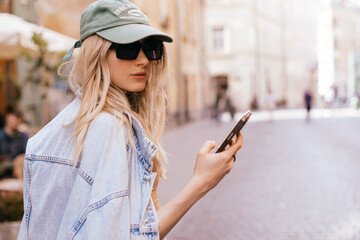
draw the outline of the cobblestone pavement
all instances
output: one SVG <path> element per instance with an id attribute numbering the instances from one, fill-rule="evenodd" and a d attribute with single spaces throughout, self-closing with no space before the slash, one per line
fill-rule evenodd
<path id="1" fill-rule="evenodd" d="M 233 169 L 214 190 L 210 192 L 189 211 L 168 236 L 168 240 L 204 239 L 285 240 L 360 240 L 360 115 L 334 114 L 317 115 L 308 122 L 303 119 L 304 114 L 298 113 L 298 118 L 292 118 L 295 113 L 288 112 L 289 118 L 284 117 L 287 112 L 275 112 L 272 120 L 266 120 L 266 113 L 255 113 L 242 132 L 244 137 L 243 147 L 237 155 L 237 160 Z M 163 204 L 178 192 L 186 184 L 192 173 L 197 151 L 206 139 L 215 140 L 219 145 L 236 122 L 230 122 L 217 125 L 209 120 L 191 123 L 168 131 L 164 137 L 165 148 L 170 155 L 167 180 L 161 180 L 159 188 L 160 199 Z"/>

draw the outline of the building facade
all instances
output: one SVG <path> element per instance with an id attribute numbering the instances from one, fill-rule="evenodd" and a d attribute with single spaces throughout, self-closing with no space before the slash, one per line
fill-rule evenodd
<path id="1" fill-rule="evenodd" d="M 0 59 L 0 118 L 5 114 L 7 106 L 16 104 L 17 95 L 17 91 L 15 87 L 14 81 L 14 77 L 16 74 L 16 64 L 14 59 Z M 12 13 L 13 11 L 12 7 L 11 0 L 7 0 L 3 1 L 0 1 L 0 13 Z"/>
<path id="2" fill-rule="evenodd" d="M 173 78 L 169 82 L 169 115 L 174 122 L 181 123 L 206 116 L 215 105 L 222 107 L 230 102 L 235 111 L 244 111 L 249 108 L 268 109 L 273 103 L 279 107 L 303 108 L 303 95 L 305 90 L 309 90 L 313 93 L 316 104 L 339 95 L 343 102 L 360 92 L 360 61 L 359 0 L 302 0 L 199 0 L 195 1 L 187 0 L 132 0 L 149 16 L 150 24 L 174 37 L 174 43 L 166 44 Z M 49 0 L 8 0 L 0 2 L 0 11 L 10 12 L 38 24 L 64 34 L 78 39 L 81 11 L 94 0 L 75 1 L 65 0 L 61 1 Z M 1 60 L 0 93 L 3 100 L 0 104 L 0 112 L 4 112 L 6 103 L 12 102 L 16 92 L 8 92 L 6 85 L 10 84 L 10 76 L 23 71 L 19 70 L 22 66 L 16 60 Z M 63 98 L 56 88 L 52 96 L 58 96 L 53 102 Z M 54 112 L 58 112 L 65 104 L 56 105 Z M 225 94 L 221 93 L 221 89 L 225 89 Z M 62 92 L 64 86 L 59 86 Z"/>
<path id="3" fill-rule="evenodd" d="M 207 73 L 204 44 L 203 23 L 204 19 L 203 16 L 204 0 L 195 1 L 187 0 L 155 0 L 151 1 L 139 0 L 132 1 L 139 6 L 149 17 L 151 24 L 161 30 L 171 35 L 175 41 L 167 46 L 170 59 L 170 64 L 173 74 L 173 78 L 169 84 L 169 116 L 177 122 L 182 123 L 194 119 L 198 119 L 206 115 L 210 104 L 211 100 L 208 94 L 210 90 L 209 79 Z"/>
<path id="4" fill-rule="evenodd" d="M 205 25 L 207 40 L 207 49 L 208 67 L 214 89 L 220 77 L 228 80 L 228 97 L 237 111 L 243 111 L 251 107 L 263 109 L 269 107 L 270 101 L 274 101 L 278 106 L 297 107 L 303 107 L 303 95 L 306 88 L 316 93 L 317 69 L 317 20 L 319 12 L 319 7 L 317 1 L 313 0 L 298 1 L 294 0 L 276 0 L 272 1 L 262 0 L 207 0 L 205 10 Z M 217 98 L 214 91 L 213 99 Z"/>
<path id="5" fill-rule="evenodd" d="M 334 79 L 332 88 L 334 92 L 333 94 L 335 106 L 345 106 L 349 105 L 354 97 L 359 96 L 360 98 L 360 5 L 359 1 L 348 1 L 344 3 L 340 1 L 332 1 L 333 11 L 333 32 L 334 64 Z"/>
<path id="6" fill-rule="evenodd" d="M 205 115 L 210 102 L 208 95 L 209 88 L 204 50 L 203 21 L 203 13 L 204 1 L 178 0 L 155 0 L 151 1 L 139 0 L 132 0 L 149 18 L 151 25 L 171 35 L 174 39 L 174 43 L 167 45 L 168 54 L 170 59 L 170 67 L 173 77 L 169 83 L 169 115 L 173 122 L 182 123 L 192 119 L 198 119 Z M 76 1 L 36 0 L 19 1 L 13 3 L 15 14 L 22 16 L 29 20 L 56 31 L 75 38 L 79 39 L 80 19 L 81 13 L 85 7 L 94 0 Z M 31 12 L 25 9 L 33 9 Z"/>

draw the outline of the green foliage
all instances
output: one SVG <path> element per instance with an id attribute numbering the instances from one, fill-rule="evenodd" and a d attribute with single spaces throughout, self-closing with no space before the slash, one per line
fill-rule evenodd
<path id="1" fill-rule="evenodd" d="M 23 197 L 22 193 L 16 192 L 12 193 L 10 193 L 5 196 L 0 195 L 0 222 L 16 221 L 20 221 L 22 218 L 24 212 L 23 209 Z"/>
<path id="2" fill-rule="evenodd" d="M 42 33 L 38 33 L 34 32 L 32 38 L 33 43 L 37 46 L 37 52 L 35 55 L 26 50 L 22 51 L 22 55 L 27 62 L 31 63 L 31 66 L 29 70 L 26 82 L 35 84 L 43 87 L 50 88 L 52 85 L 49 80 L 43 77 L 43 73 L 48 73 L 53 75 L 57 73 L 58 68 L 62 62 L 62 59 L 65 53 L 62 53 L 56 56 L 56 60 L 54 62 L 54 56 L 51 57 L 49 52 L 47 48 L 48 44 L 44 38 L 43 39 Z"/>
<path id="3" fill-rule="evenodd" d="M 29 103 L 26 109 L 33 114 L 35 120 L 32 124 L 36 125 L 36 126 L 44 124 L 41 119 L 42 119 L 41 115 L 44 110 L 43 104 L 48 100 L 48 94 L 54 83 L 54 77 L 57 73 L 58 68 L 62 63 L 62 59 L 65 53 L 50 53 L 48 50 L 48 44 L 44 38 L 43 39 L 42 33 L 33 32 L 32 40 L 36 47 L 36 52 L 34 53 L 26 50 L 22 51 L 22 55 L 29 64 L 29 68 L 25 80 L 24 84 L 30 84 L 32 89 L 38 89 L 39 91 L 35 96 L 34 94 L 34 99 L 38 99 L 37 104 Z M 57 78 L 61 81 L 63 79 Z"/>
<path id="4" fill-rule="evenodd" d="M 38 33 L 34 32 L 32 37 L 32 41 L 38 46 L 40 51 L 47 52 L 47 42 L 43 39 L 42 34 L 43 33 Z"/>

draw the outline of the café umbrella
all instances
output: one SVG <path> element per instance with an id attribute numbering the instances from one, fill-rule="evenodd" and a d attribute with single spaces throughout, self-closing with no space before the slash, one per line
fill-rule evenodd
<path id="1" fill-rule="evenodd" d="M 22 50 L 26 50 L 31 53 L 32 52 L 36 52 L 37 48 L 33 42 L 32 37 L 34 33 L 41 33 L 43 38 L 47 42 L 48 52 L 64 52 L 70 49 L 76 41 L 76 39 L 67 36 L 46 28 L 26 21 L 18 16 L 7 13 L 0 13 L 0 59 L 11 59 L 15 58 L 19 55 Z"/>

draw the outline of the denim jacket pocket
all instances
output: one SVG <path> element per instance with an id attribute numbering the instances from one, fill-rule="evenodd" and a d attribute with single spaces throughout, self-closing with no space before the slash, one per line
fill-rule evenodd
<path id="1" fill-rule="evenodd" d="M 156 173 L 151 173 L 145 172 L 144 178 L 143 181 L 145 181 L 149 188 L 146 194 L 149 194 L 149 200 L 146 206 L 145 211 L 141 220 L 140 223 L 139 231 L 142 236 L 146 237 L 145 239 L 159 239 L 158 220 L 156 210 L 154 203 L 151 197 L 152 186 L 153 186 L 156 177 Z M 146 182 L 147 178 L 149 178 L 148 181 L 147 180 Z"/>
<path id="2" fill-rule="evenodd" d="M 142 220 L 141 220 L 140 224 L 132 224 L 131 227 L 131 233 L 132 239 L 151 240 L 159 240 L 158 219 L 157 219 L 155 207 L 152 200 L 150 199 L 149 203 L 145 211 L 145 214 Z"/>
<path id="3" fill-rule="evenodd" d="M 158 232 L 158 219 L 156 214 L 156 210 L 153 202 L 151 198 L 146 208 L 146 212 L 141 222 L 140 227 L 140 233 L 149 233 Z"/>
<path id="4" fill-rule="evenodd" d="M 81 214 L 74 224 L 70 231 L 68 235 L 68 239 L 74 239 L 77 233 L 81 232 L 87 236 L 91 236 L 90 239 L 101 239 L 99 238 L 107 239 L 107 237 L 111 237 L 111 239 L 121 239 L 119 238 L 113 238 L 116 236 L 124 236 L 130 233 L 129 225 L 129 208 L 128 199 L 129 191 L 127 190 L 117 192 L 113 193 L 102 199 L 89 205 Z M 99 230 L 99 226 L 103 226 L 101 230 Z M 105 226 L 112 226 L 109 229 Z M 121 211 L 116 211 L 117 208 Z"/>

